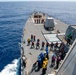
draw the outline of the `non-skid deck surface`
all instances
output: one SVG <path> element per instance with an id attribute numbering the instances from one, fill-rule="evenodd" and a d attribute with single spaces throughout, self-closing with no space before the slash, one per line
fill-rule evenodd
<path id="1" fill-rule="evenodd" d="M 29 46 L 27 46 L 27 40 L 27 39 L 31 37 L 31 34 L 36 36 L 36 40 L 39 39 L 40 39 L 40 44 L 42 41 L 46 42 L 39 28 L 35 25 L 33 23 L 31 18 L 29 18 L 26 24 L 26 26 L 24 30 L 24 37 L 23 38 L 26 42 L 25 44 L 23 44 L 24 49 L 24 53 L 27 59 L 27 63 L 26 70 L 29 71 L 31 70 L 32 66 L 36 61 L 38 56 L 40 53 L 41 52 L 43 51 L 39 49 L 37 50 L 36 51 L 36 46 L 35 44 L 35 48 L 31 49 L 31 47 L 30 49 L 31 45 Z M 36 45 L 36 42 L 35 43 Z M 31 54 L 30 55 L 30 53 L 31 53 Z"/>
<path id="2" fill-rule="evenodd" d="M 26 25 L 24 29 L 23 35 L 23 39 L 21 40 L 25 40 L 25 44 L 22 44 L 22 45 L 24 49 L 24 53 L 27 59 L 26 71 L 30 72 L 29 71 L 31 70 L 32 66 L 35 62 L 37 59 L 37 58 L 40 53 L 41 52 L 45 50 L 40 50 L 40 49 L 36 50 L 36 47 L 32 49 L 30 49 L 30 46 L 27 46 L 27 39 L 31 37 L 31 34 L 36 36 L 36 39 L 40 39 L 40 45 L 42 41 L 46 42 L 46 41 L 42 33 L 56 33 L 56 32 L 59 28 L 60 32 L 64 33 L 66 30 L 68 26 L 67 25 L 63 23 L 58 20 L 55 20 L 56 24 L 55 30 L 53 32 L 49 31 L 47 31 L 45 30 L 43 25 L 34 25 L 32 19 L 33 18 L 29 18 L 26 23 Z M 50 71 L 54 70 L 49 67 L 51 63 L 50 64 L 51 60 L 51 57 L 52 51 L 49 56 L 50 56 L 50 58 L 47 70 L 47 74 L 46 75 L 50 73 L 52 72 Z M 34 72 L 34 71 L 30 74 L 33 75 L 40 75 L 41 73 L 41 71 L 37 72 Z M 41 48 L 41 44 L 40 47 Z M 36 42 L 35 43 L 36 45 Z M 25 74 L 24 73 L 24 75 L 25 75 Z"/>

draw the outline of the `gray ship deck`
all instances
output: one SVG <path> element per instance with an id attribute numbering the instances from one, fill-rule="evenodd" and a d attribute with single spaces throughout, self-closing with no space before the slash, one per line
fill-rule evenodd
<path id="1" fill-rule="evenodd" d="M 39 50 L 41 49 L 36 50 L 35 48 L 31 49 L 30 46 L 27 46 L 27 39 L 31 37 L 31 34 L 34 34 L 36 37 L 36 39 L 40 39 L 40 45 L 42 41 L 45 41 L 46 43 L 46 41 L 43 35 L 45 33 L 57 33 L 57 29 L 58 30 L 62 33 L 65 33 L 66 29 L 67 29 L 68 25 L 58 20 L 54 19 L 55 21 L 56 22 L 54 31 L 49 31 L 45 30 L 43 25 L 34 25 L 33 21 L 31 17 L 29 17 L 27 21 L 23 32 L 23 36 L 22 40 L 26 42 L 24 44 L 23 42 L 21 43 L 24 50 L 24 55 L 26 56 L 27 60 L 27 62 L 26 69 L 24 69 L 24 74 L 22 75 L 26 75 L 25 72 L 27 72 L 25 71 L 30 72 L 33 64 L 33 62 L 34 64 L 37 59 L 37 55 L 38 56 L 40 52 L 45 51 L 43 50 Z M 46 75 L 50 74 L 53 70 L 54 69 L 49 67 L 51 63 L 51 58 L 52 52 L 50 51 L 49 55 L 50 59 L 48 65 L 47 71 Z M 41 74 L 41 70 L 38 72 L 33 71 L 30 75 L 40 75 Z M 43 34 L 42 35 L 42 33 L 43 33 Z M 36 43 L 36 42 L 35 41 L 35 43 Z"/>

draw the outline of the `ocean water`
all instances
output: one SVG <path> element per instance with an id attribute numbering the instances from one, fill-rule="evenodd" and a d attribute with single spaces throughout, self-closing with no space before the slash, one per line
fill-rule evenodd
<path id="1" fill-rule="evenodd" d="M 20 56 L 20 50 L 19 45 L 18 43 L 20 42 L 22 33 L 23 31 L 23 29 L 27 20 L 27 19 L 32 12 L 35 11 L 39 11 L 44 12 L 55 18 L 60 20 L 70 25 L 76 24 L 76 2 L 0 2 L 0 75 L 16 75 L 17 67 L 18 60 Z"/>

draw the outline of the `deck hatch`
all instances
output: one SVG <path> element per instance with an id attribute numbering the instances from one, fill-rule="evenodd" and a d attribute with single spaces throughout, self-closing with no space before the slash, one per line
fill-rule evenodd
<path id="1" fill-rule="evenodd" d="M 57 43 L 61 43 L 60 39 L 57 37 L 57 34 L 44 34 L 44 36 L 48 43 L 51 44 L 53 42 L 54 43 L 59 42 Z"/>

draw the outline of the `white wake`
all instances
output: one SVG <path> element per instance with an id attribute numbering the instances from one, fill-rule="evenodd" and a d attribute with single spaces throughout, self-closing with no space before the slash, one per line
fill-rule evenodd
<path id="1" fill-rule="evenodd" d="M 14 59 L 16 60 L 12 61 L 12 63 L 7 65 L 8 66 L 3 67 L 5 68 L 0 72 L 0 75 L 16 75 L 17 69 L 17 65 L 18 67 L 17 62 L 18 64 L 18 59 Z"/>

